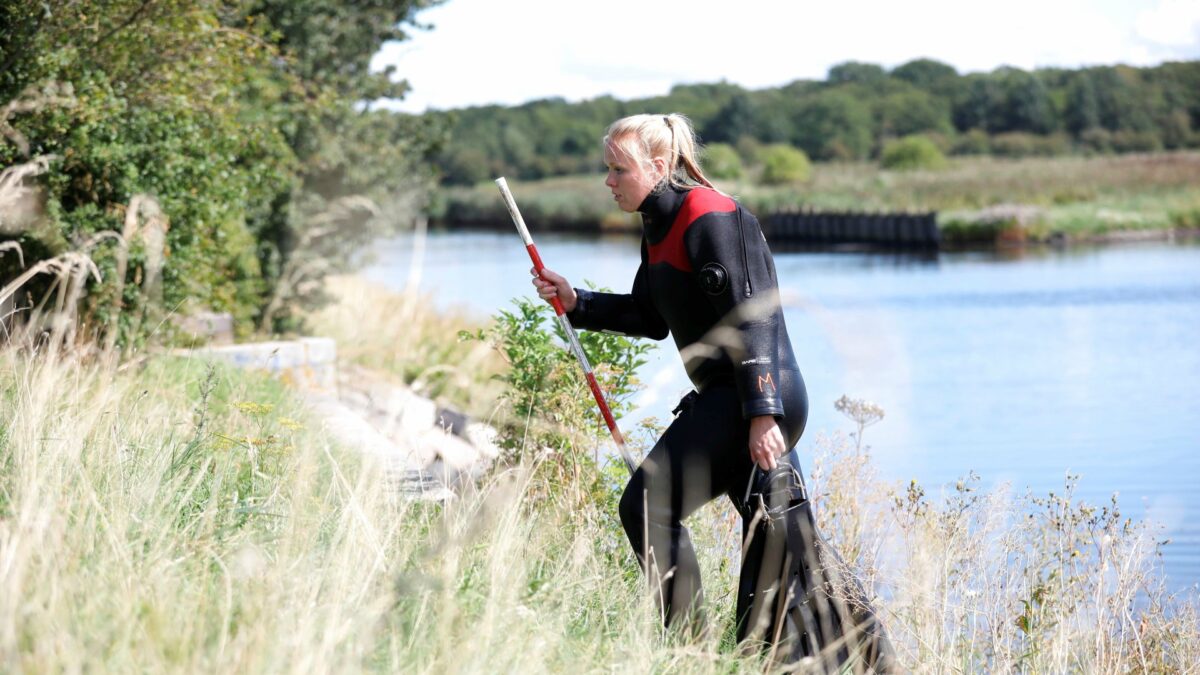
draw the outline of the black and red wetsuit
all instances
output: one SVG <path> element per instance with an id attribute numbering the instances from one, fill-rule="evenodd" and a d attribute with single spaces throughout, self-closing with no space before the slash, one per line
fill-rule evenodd
<path id="1" fill-rule="evenodd" d="M 784 324 L 773 260 L 756 218 L 733 199 L 709 188 L 684 189 L 662 186 L 639 206 L 643 219 L 642 261 L 629 295 L 576 290 L 579 302 L 568 317 L 578 327 L 660 339 L 673 335 L 696 391 L 683 400 L 672 423 L 631 479 L 619 505 L 622 523 L 639 560 L 666 576 L 662 590 L 667 621 L 697 605 L 701 598 L 699 569 L 689 536 L 681 521 L 713 498 L 726 493 L 741 511 L 754 468 L 748 449 L 750 418 L 762 415 L 775 416 L 789 448 L 795 445 L 804 430 L 808 409 L 806 390 Z M 794 448 L 779 461 L 799 468 Z"/>
<path id="2" fill-rule="evenodd" d="M 576 289 L 579 301 L 569 316 L 575 326 L 661 340 L 670 332 L 685 361 L 685 368 L 700 393 L 715 384 L 734 384 L 738 392 L 741 413 L 746 419 L 759 415 L 774 415 L 800 435 L 808 409 L 800 400 L 784 405 L 788 394 L 803 396 L 803 384 L 782 317 L 774 263 L 757 219 L 734 200 L 714 190 L 700 187 L 688 190 L 668 187 L 647 197 L 639 209 L 643 217 L 642 261 L 630 294 L 608 294 Z"/>

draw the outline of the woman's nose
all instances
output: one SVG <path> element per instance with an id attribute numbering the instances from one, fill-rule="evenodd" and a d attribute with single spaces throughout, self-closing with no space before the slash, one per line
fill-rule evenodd
<path id="1" fill-rule="evenodd" d="M 616 188 L 616 182 L 614 174 L 610 172 L 606 174 L 605 185 L 611 188 Z"/>

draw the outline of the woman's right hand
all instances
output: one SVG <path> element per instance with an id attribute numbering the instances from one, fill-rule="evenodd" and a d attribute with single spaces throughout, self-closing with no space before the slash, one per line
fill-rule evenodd
<path id="1" fill-rule="evenodd" d="M 558 297 L 561 301 L 566 312 L 570 312 L 575 308 L 578 298 L 575 291 L 565 278 L 547 268 L 543 268 L 541 277 L 535 268 L 531 268 L 532 282 L 537 289 L 538 295 L 549 303 L 553 297 Z"/>

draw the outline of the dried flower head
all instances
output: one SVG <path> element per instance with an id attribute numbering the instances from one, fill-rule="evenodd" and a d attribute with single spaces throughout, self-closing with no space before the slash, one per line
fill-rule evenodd
<path id="1" fill-rule="evenodd" d="M 835 408 L 848 417 L 861 427 L 869 426 L 883 419 L 885 412 L 882 407 L 872 402 L 861 399 L 853 399 L 844 395 L 835 402 Z"/>

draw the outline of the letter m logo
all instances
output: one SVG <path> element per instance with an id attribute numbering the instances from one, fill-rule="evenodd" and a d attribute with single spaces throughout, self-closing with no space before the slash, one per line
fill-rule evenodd
<path id="1" fill-rule="evenodd" d="M 776 385 L 773 381 L 772 375 L 768 373 L 766 376 L 758 376 L 757 381 L 758 391 L 761 393 L 767 393 L 764 387 L 769 385 L 770 389 L 770 393 L 775 393 L 776 389 Z"/>

